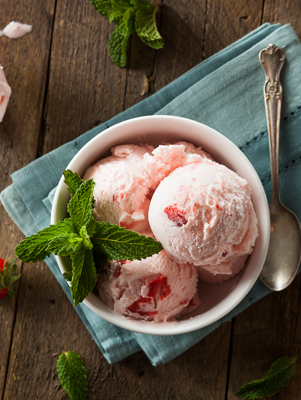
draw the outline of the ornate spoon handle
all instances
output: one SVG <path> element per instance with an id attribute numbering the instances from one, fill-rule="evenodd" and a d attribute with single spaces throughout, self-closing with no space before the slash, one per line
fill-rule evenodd
<path id="1" fill-rule="evenodd" d="M 279 77 L 285 58 L 285 54 L 283 49 L 272 44 L 271 44 L 267 46 L 267 48 L 262 50 L 259 55 L 259 59 L 265 74 L 264 94 L 269 137 L 270 153 L 271 172 L 272 188 L 272 197 L 271 204 L 280 203 L 279 184 L 279 141 L 280 119 L 282 96 L 282 88 Z"/>

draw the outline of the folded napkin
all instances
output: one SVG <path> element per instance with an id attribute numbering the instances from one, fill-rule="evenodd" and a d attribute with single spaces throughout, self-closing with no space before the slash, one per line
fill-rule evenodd
<path id="1" fill-rule="evenodd" d="M 285 49 L 286 59 L 281 76 L 284 92 L 283 97 L 280 160 L 280 172 L 281 194 L 284 203 L 301 218 L 301 187 L 296 183 L 301 181 L 301 136 L 299 132 L 301 125 L 301 84 L 296 79 L 301 70 L 301 44 L 290 25 L 285 26 L 265 24 L 238 41 L 197 66 L 152 96 L 101 125 L 82 135 L 74 141 L 70 142 L 33 162 L 12 175 L 13 184 L 2 192 L 0 199 L 7 212 L 26 236 L 33 234 L 49 225 L 51 205 L 54 192 L 63 171 L 74 156 L 85 144 L 97 134 L 119 122 L 136 117 L 157 114 L 177 115 L 201 122 L 219 131 L 235 143 L 244 153 L 255 167 L 269 198 L 271 190 L 268 141 L 263 94 L 264 74 L 258 59 L 259 51 L 272 43 Z M 133 333 L 117 327 L 107 322 L 95 314 L 83 304 L 77 305 L 75 309 L 109 363 L 114 363 L 141 349 L 145 352 L 154 366 L 164 363 L 174 358 L 189 348 L 226 321 L 235 316 L 253 303 L 267 294 L 269 290 L 258 280 L 254 287 L 242 302 L 231 312 L 220 320 L 207 327 L 191 333 L 174 336 L 152 336 Z M 63 277 L 53 255 L 46 262 L 71 301 L 69 287 Z"/>

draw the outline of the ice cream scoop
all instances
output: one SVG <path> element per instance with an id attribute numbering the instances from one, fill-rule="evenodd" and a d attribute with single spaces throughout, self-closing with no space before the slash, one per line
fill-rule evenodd
<path id="1" fill-rule="evenodd" d="M 191 263 L 198 266 L 214 275 L 221 274 L 231 276 L 233 263 L 240 257 L 251 253 L 258 234 L 256 217 L 251 198 L 251 191 L 248 182 L 226 167 L 207 159 L 200 163 L 191 164 L 177 169 L 161 182 L 152 198 L 149 210 L 149 223 L 156 238 L 175 261 L 179 263 Z"/>
<path id="2" fill-rule="evenodd" d="M 151 234 L 148 219 L 148 210 L 151 198 L 159 183 L 174 170 L 180 166 L 199 162 L 204 158 L 209 158 L 210 156 L 202 150 L 186 142 L 179 142 L 173 145 L 162 145 L 155 148 L 147 144 L 133 145 L 122 145 L 112 148 L 112 156 L 103 159 L 87 169 L 83 177 L 84 180 L 93 178 L 96 183 L 94 194 L 95 199 L 94 212 L 96 219 L 116 224 L 140 233 Z"/>
<path id="3" fill-rule="evenodd" d="M 0 66 L 0 122 L 2 122 L 5 113 L 9 100 L 11 94 L 11 90 L 10 86 L 9 86 L 4 73 L 3 67 Z"/>
<path id="4" fill-rule="evenodd" d="M 106 273 L 101 273 L 99 279 L 97 287 L 102 299 L 117 312 L 122 315 L 136 319 L 159 322 L 171 320 L 183 313 L 191 312 L 200 304 L 196 293 L 197 283 L 197 273 L 196 269 L 193 265 L 185 264 L 180 265 L 170 258 L 164 250 L 157 254 L 140 261 L 112 261 L 106 269 Z"/>

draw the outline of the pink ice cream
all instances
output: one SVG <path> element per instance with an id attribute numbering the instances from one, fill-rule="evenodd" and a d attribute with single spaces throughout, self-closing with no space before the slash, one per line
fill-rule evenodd
<path id="1" fill-rule="evenodd" d="M 5 113 L 9 100 L 11 93 L 11 89 L 7 82 L 4 72 L 3 67 L 0 66 L 0 122 L 2 122 Z"/>
<path id="2" fill-rule="evenodd" d="M 122 315 L 132 318 L 158 322 L 169 321 L 182 314 L 191 312 L 200 302 L 196 293 L 197 279 L 197 273 L 196 269 L 193 265 L 185 264 L 180 265 L 170 258 L 164 250 L 157 254 L 140 261 L 112 261 L 106 269 L 106 274 L 101 273 L 97 286 L 102 299 L 117 312 Z"/>
<path id="3" fill-rule="evenodd" d="M 0 37 L 5 36 L 11 39 L 15 39 L 20 38 L 29 33 L 33 30 L 31 25 L 19 23 L 19 22 L 12 21 L 2 30 L 0 30 Z"/>
<path id="4" fill-rule="evenodd" d="M 251 192 L 249 184 L 235 173 L 224 166 L 204 158 L 202 162 L 193 164 L 178 168 L 162 181 L 153 196 L 149 210 L 149 223 L 156 238 L 175 261 L 179 263 L 190 263 L 199 267 L 201 278 L 210 282 L 220 282 L 238 272 L 243 266 L 246 260 L 246 256 L 252 252 L 258 234 L 256 217 L 251 199 Z M 210 275 L 224 275 L 218 278 Z"/>
<path id="5" fill-rule="evenodd" d="M 155 149 L 149 145 L 123 145 L 112 148 L 112 156 L 101 160 L 87 170 L 83 178 L 85 180 L 93 178 L 96 183 L 94 191 L 94 196 L 96 201 L 94 207 L 94 213 L 97 220 L 109 222 L 113 224 L 118 224 L 126 228 L 140 233 L 151 234 L 148 219 L 148 211 L 151 198 L 159 183 L 174 170 L 180 166 L 196 163 L 200 162 L 204 157 L 209 159 L 209 155 L 191 144 L 184 142 L 179 142 L 174 145 L 168 145 L 160 146 Z"/>
<path id="6" fill-rule="evenodd" d="M 149 145 L 123 145 L 112 148 L 112 155 L 100 161 L 86 171 L 84 180 L 93 178 L 96 183 L 94 194 L 95 199 L 94 212 L 97 220 L 106 221 L 156 238 L 165 249 L 161 252 L 141 261 L 110 261 L 105 273 L 99 275 L 98 288 L 101 298 L 118 313 L 130 318 L 158 322 L 171 320 L 191 312 L 200 305 L 197 289 L 198 277 L 208 283 L 220 283 L 235 275 L 243 268 L 248 256 L 252 251 L 258 234 L 256 217 L 252 203 L 250 187 L 246 181 L 224 166 L 213 161 L 210 156 L 201 149 L 185 142 L 179 142 L 173 145 L 162 145 L 155 148 Z"/>

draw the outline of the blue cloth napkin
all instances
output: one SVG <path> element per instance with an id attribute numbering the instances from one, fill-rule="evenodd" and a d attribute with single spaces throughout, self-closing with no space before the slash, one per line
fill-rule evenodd
<path id="1" fill-rule="evenodd" d="M 76 153 L 93 137 L 107 128 L 117 123 L 134 117 L 157 114 L 178 115 L 204 123 L 225 135 L 241 149 L 253 164 L 257 171 L 269 198 L 271 190 L 268 141 L 263 94 L 264 73 L 258 60 L 259 51 L 271 43 L 284 48 L 287 58 L 281 75 L 284 91 L 283 100 L 281 134 L 280 167 L 281 196 L 285 204 L 301 218 L 301 185 L 297 184 L 301 179 L 301 86 L 297 78 L 301 71 L 301 45 L 296 35 L 290 25 L 282 26 L 265 24 L 235 43 L 200 64 L 152 96 L 101 125 L 85 133 L 75 140 L 38 159 L 12 175 L 13 184 L 2 192 L 0 199 L 7 212 L 26 236 L 33 234 L 49 225 L 51 205 L 54 192 L 63 171 Z M 97 316 L 84 305 L 78 305 L 75 309 L 109 363 L 114 363 L 141 349 L 145 352 L 154 366 L 164 363 L 174 358 L 189 348 L 226 321 L 235 316 L 259 299 L 270 292 L 259 279 L 249 294 L 234 310 L 220 320 L 207 327 L 188 334 L 173 336 L 152 336 L 133 333 L 114 326 Z M 49 257 L 46 262 L 70 300 L 70 290 L 59 269 L 54 257 Z"/>

